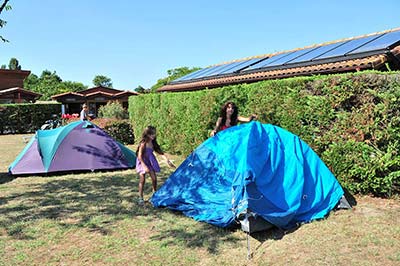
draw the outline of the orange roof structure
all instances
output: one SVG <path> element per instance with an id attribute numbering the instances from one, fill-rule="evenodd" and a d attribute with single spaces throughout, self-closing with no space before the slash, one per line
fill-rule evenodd
<path id="1" fill-rule="evenodd" d="M 379 70 L 386 70 L 388 64 L 392 70 L 400 69 L 400 28 L 351 38 L 338 40 L 277 53 L 255 56 L 214 65 L 191 73 L 175 80 L 157 90 L 159 92 L 168 92 L 187 91 L 218 87 L 235 84 L 256 82 L 263 80 L 284 78 L 298 76 L 351 72 L 370 69 Z"/>

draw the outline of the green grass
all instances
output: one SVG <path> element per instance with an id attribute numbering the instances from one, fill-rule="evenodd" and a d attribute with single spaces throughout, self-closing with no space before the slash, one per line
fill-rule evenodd
<path id="1" fill-rule="evenodd" d="M 239 230 L 222 229 L 196 221 L 181 214 L 164 209 L 154 209 L 148 202 L 144 207 L 136 204 L 138 180 L 134 170 L 44 177 L 28 177 L 12 178 L 6 175 L 8 166 L 24 146 L 21 135 L 0 136 L 0 265 L 248 265 L 400 265 L 400 202 L 396 200 L 379 199 L 363 196 L 356 196 L 357 204 L 352 210 L 333 212 L 327 219 L 303 225 L 295 231 L 285 233 L 277 229 L 253 234 L 250 238 L 252 260 L 247 260 L 247 249 L 246 234 Z M 168 168 L 163 167 L 162 172 L 158 177 L 160 185 L 166 180 L 171 172 Z M 148 178 L 145 188 L 145 198 L 151 197 L 151 186 Z M 184 158 L 174 157 L 178 165 Z"/>

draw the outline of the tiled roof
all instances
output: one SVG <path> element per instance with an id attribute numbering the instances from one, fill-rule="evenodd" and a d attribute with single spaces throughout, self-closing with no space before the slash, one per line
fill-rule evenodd
<path id="1" fill-rule="evenodd" d="M 85 95 L 88 94 L 89 94 L 96 91 L 103 91 L 109 93 L 115 94 L 120 92 L 122 91 L 117 89 L 101 86 L 97 86 L 95 87 L 89 88 L 78 92 Z"/>
<path id="2" fill-rule="evenodd" d="M 25 94 L 31 95 L 36 97 L 38 98 L 42 95 L 19 87 L 15 87 L 13 88 L 5 89 L 0 91 L 0 95 L 3 95 L 11 93 L 18 92 Z"/>
<path id="3" fill-rule="evenodd" d="M 138 95 L 138 93 L 137 92 L 125 91 L 109 88 L 98 86 L 100 87 L 96 87 L 77 92 L 68 92 L 55 95 L 51 96 L 53 97 L 51 98 L 56 100 L 67 96 L 75 96 L 83 98 L 96 96 L 97 95 L 102 95 L 111 98 L 119 98 L 122 96 L 129 95 Z"/>
<path id="4" fill-rule="evenodd" d="M 263 80 L 284 78 L 296 76 L 301 76 L 319 74 L 336 73 L 343 72 L 356 71 L 368 69 L 380 69 L 387 61 L 387 55 L 376 55 L 365 58 L 348 60 L 337 62 L 299 67 L 294 68 L 278 69 L 274 70 L 240 74 L 218 78 L 170 85 L 166 85 L 158 89 L 158 91 L 185 91 L 196 90 L 204 88 L 214 88 L 233 84 L 254 82 Z"/>
<path id="5" fill-rule="evenodd" d="M 89 93 L 84 96 L 89 97 L 98 95 L 102 95 L 105 96 L 110 97 L 110 98 L 114 96 L 114 94 L 105 92 L 103 91 L 98 91 L 90 93 Z"/>
<path id="6" fill-rule="evenodd" d="M 226 73 L 221 71 L 216 74 L 208 74 L 211 70 L 204 69 L 203 73 L 186 78 L 175 80 L 157 90 L 158 92 L 177 91 L 187 91 L 219 87 L 233 84 L 248 83 L 264 80 L 273 79 L 320 74 L 328 74 L 346 72 L 351 72 L 369 69 L 381 70 L 386 69 L 385 63 L 390 63 L 391 69 L 400 69 L 400 40 L 392 44 L 389 49 L 380 49 L 370 52 L 363 52 L 344 56 L 328 57 L 324 59 L 310 60 L 297 63 L 283 64 L 278 64 L 271 67 L 257 68 L 234 71 Z M 393 34 L 398 37 L 399 28 L 378 33 L 374 33 L 361 36 L 324 43 L 272 54 L 251 57 L 239 60 L 235 60 L 221 64 L 217 64 L 210 67 L 221 66 L 227 65 L 233 62 L 239 62 L 255 58 L 270 58 L 281 54 L 299 51 L 311 51 L 312 49 L 334 44 L 338 47 L 346 42 L 363 38 L 373 38 L 376 36 L 383 36 L 383 34 Z"/>
<path id="7" fill-rule="evenodd" d="M 126 95 L 139 95 L 139 93 L 131 91 L 122 91 L 122 92 L 115 94 L 114 97 L 120 97 Z"/>
<path id="8" fill-rule="evenodd" d="M 58 98 L 65 96 L 73 96 L 84 97 L 86 96 L 80 93 L 74 92 L 65 92 L 67 93 L 63 93 L 51 96 L 51 98 L 55 99 Z"/>

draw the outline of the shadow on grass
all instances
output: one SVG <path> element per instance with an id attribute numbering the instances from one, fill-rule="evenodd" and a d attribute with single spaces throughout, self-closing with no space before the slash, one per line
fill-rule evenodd
<path id="1" fill-rule="evenodd" d="M 136 200 L 138 193 L 138 177 L 133 169 L 128 171 L 93 173 L 89 174 L 39 177 L 28 177 L 27 182 L 19 184 L 18 188 L 10 190 L 0 195 L 0 229 L 4 228 L 8 235 L 18 240 L 30 240 L 35 237 L 26 229 L 47 219 L 52 221 L 66 230 L 70 228 L 82 228 L 88 231 L 108 235 L 115 230 L 114 226 L 119 220 L 132 219 L 133 224 L 136 216 L 144 217 L 151 222 L 155 220 L 162 221 L 167 224 L 169 219 L 176 221 L 175 226 L 167 226 L 158 230 L 158 234 L 153 236 L 150 240 L 161 241 L 167 245 L 184 245 L 190 248 L 204 247 L 210 254 L 218 254 L 221 247 L 225 243 L 233 244 L 243 242 L 244 235 L 237 234 L 237 228 L 226 229 L 200 222 L 193 222 L 179 212 L 175 212 L 161 208 L 153 208 L 149 202 L 144 206 L 138 204 Z M 253 236 L 266 240 L 271 238 L 278 239 L 277 234 L 266 231 Z M 169 176 L 169 172 L 165 171 L 157 176 L 159 183 L 161 186 Z M 145 195 L 151 195 L 151 181 L 147 176 L 145 187 Z M 243 249 L 247 249 L 244 244 Z"/>
<path id="2" fill-rule="evenodd" d="M 191 226 L 191 228 L 187 228 L 183 226 L 178 228 L 177 227 L 163 230 L 159 230 L 160 233 L 152 237 L 151 240 L 158 241 L 162 241 L 164 246 L 179 245 L 182 243 L 189 248 L 194 248 L 205 247 L 209 253 L 214 254 L 219 254 L 219 245 L 225 243 L 229 243 L 230 245 L 234 245 L 238 242 L 243 240 L 235 234 L 236 228 L 221 228 L 202 222 L 196 222 L 196 226 Z M 183 214 L 176 213 L 177 217 L 178 216 Z M 242 236 L 245 236 L 244 231 Z"/>
<path id="3" fill-rule="evenodd" d="M 138 191 L 138 177 L 133 169 L 125 171 L 76 175 L 33 177 L 26 177 L 28 181 L 18 184 L 18 188 L 12 188 L 5 193 L 0 194 L 0 229 L 4 229 L 9 236 L 21 240 L 30 240 L 35 237 L 29 232 L 29 228 L 35 227 L 35 223 L 40 223 L 47 219 L 67 230 L 71 228 L 82 228 L 88 231 L 107 235 L 113 232 L 113 226 L 120 220 L 132 219 L 133 224 L 136 216 L 145 217 L 150 221 L 159 220 L 167 223 L 165 216 L 171 217 L 180 223 L 182 220 L 184 225 L 169 227 L 153 238 L 155 240 L 162 240 L 172 244 L 183 244 L 189 247 L 204 247 L 211 253 L 218 253 L 218 245 L 227 241 L 234 242 L 241 240 L 234 236 L 234 231 L 227 229 L 223 229 L 204 223 L 191 223 L 190 229 L 185 225 L 187 217 L 178 212 L 173 212 L 167 209 L 153 208 L 149 202 L 144 207 L 136 202 Z M 169 172 L 165 171 L 157 176 L 160 186 L 169 176 Z M 147 176 L 144 194 L 151 195 L 151 181 Z"/>
<path id="4" fill-rule="evenodd" d="M 181 243 L 190 248 L 194 248 L 205 247 L 209 253 L 215 255 L 219 254 L 219 249 L 221 244 L 226 243 L 235 247 L 239 244 L 242 245 L 243 251 L 247 248 L 243 241 L 247 233 L 241 230 L 239 225 L 229 228 L 221 228 L 202 222 L 198 222 L 195 226 L 189 229 L 185 228 L 177 228 L 160 230 L 159 234 L 152 237 L 151 239 L 157 241 L 162 241 L 164 246 L 178 245 Z M 255 239 L 259 242 L 258 245 L 251 247 L 251 252 L 253 253 L 262 246 L 265 241 L 270 240 L 280 240 L 286 235 L 296 231 L 299 227 L 294 228 L 290 230 L 285 231 L 276 227 L 274 227 L 267 230 L 251 233 L 250 237 Z M 179 212 L 177 215 L 181 215 Z"/>
<path id="5" fill-rule="evenodd" d="M 36 177 L 25 177 L 28 181 L 17 188 L 12 187 L 5 193 L 0 193 L 0 227 L 4 228 L 9 235 L 22 238 L 17 224 L 25 224 L 44 219 L 56 220 L 57 224 L 67 227 L 84 227 L 103 234 L 107 234 L 109 224 L 115 221 L 141 215 L 159 215 L 153 208 L 142 209 L 134 202 L 137 196 L 138 178 L 132 169 L 127 171 L 58 176 Z M 15 178 L 2 173 L 0 177 L 2 183 L 9 182 Z M 151 194 L 151 186 L 147 183 L 145 187 L 145 194 Z M 160 176 L 160 181 L 166 180 L 167 176 Z"/>
<path id="6" fill-rule="evenodd" d="M 6 172 L 2 172 L 1 174 L 0 172 L 0 184 L 4 184 L 10 182 L 16 178 L 12 176 L 11 176 L 7 173 Z"/>

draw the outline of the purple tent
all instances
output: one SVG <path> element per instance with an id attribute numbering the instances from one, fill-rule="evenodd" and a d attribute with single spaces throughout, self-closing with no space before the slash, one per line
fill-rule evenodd
<path id="1" fill-rule="evenodd" d="M 99 127 L 87 121 L 77 121 L 62 127 L 50 130 L 38 130 L 23 150 L 9 167 L 9 173 L 13 175 L 31 175 L 57 172 L 74 171 L 85 171 L 126 169 L 135 167 L 136 157 L 135 153 L 111 137 Z"/>

